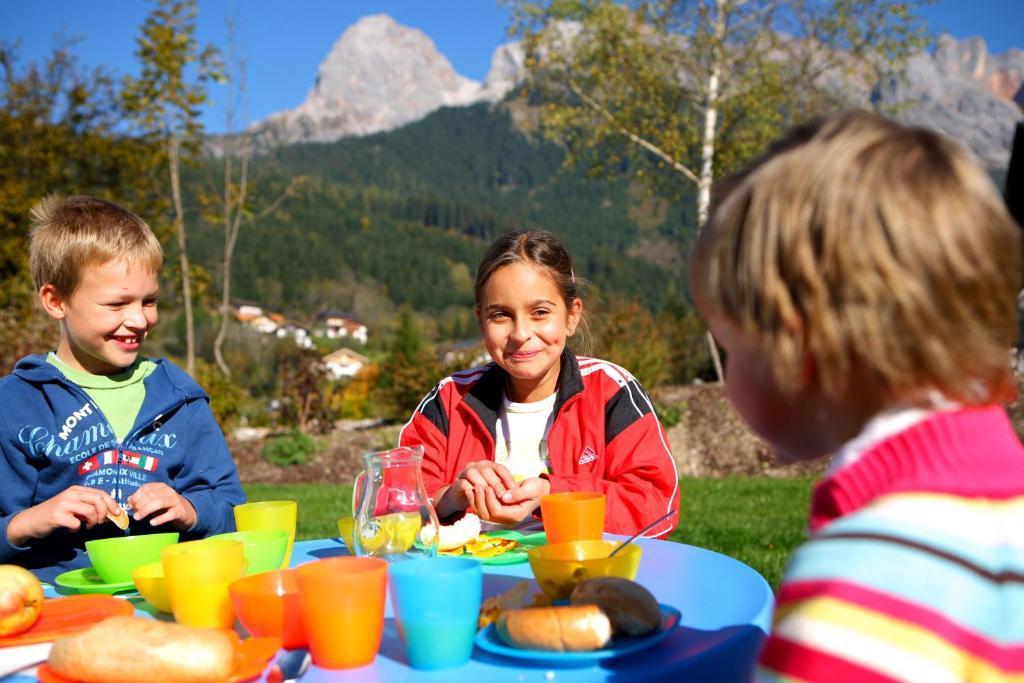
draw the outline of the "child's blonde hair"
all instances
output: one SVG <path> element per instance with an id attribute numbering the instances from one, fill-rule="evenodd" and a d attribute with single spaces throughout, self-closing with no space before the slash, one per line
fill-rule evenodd
<path id="1" fill-rule="evenodd" d="M 88 196 L 70 196 L 50 195 L 31 208 L 30 257 L 30 270 L 37 292 L 44 284 L 51 284 L 62 297 L 70 296 L 78 286 L 82 270 L 85 266 L 105 263 L 113 259 L 123 260 L 130 267 L 140 267 L 152 272 L 159 272 L 163 261 L 162 248 L 149 226 L 132 212 L 114 203 Z"/>
<path id="2" fill-rule="evenodd" d="M 813 361 L 818 385 L 828 396 L 841 397 L 854 364 L 876 377 L 889 397 L 907 400 L 932 389 L 965 404 L 985 404 L 1004 397 L 1012 382 L 1008 353 L 1017 336 L 1016 295 L 1021 286 L 1021 237 L 989 177 L 956 144 L 928 130 L 903 126 L 864 111 L 829 116 L 789 132 L 767 155 L 736 176 L 727 179 L 695 250 L 691 282 L 702 301 L 734 322 L 771 357 L 777 382 L 789 391 L 799 388 L 807 360 Z"/>

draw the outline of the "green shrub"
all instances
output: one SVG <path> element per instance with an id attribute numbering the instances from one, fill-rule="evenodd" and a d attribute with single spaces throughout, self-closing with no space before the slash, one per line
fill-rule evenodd
<path id="1" fill-rule="evenodd" d="M 679 423 L 682 415 L 682 411 L 678 406 L 655 403 L 654 406 L 657 417 L 665 429 L 671 428 Z"/>
<path id="2" fill-rule="evenodd" d="M 261 450 L 261 456 L 269 462 L 277 466 L 286 466 L 306 464 L 314 459 L 316 451 L 316 444 L 312 437 L 294 428 L 285 434 L 275 438 L 263 446 Z"/>

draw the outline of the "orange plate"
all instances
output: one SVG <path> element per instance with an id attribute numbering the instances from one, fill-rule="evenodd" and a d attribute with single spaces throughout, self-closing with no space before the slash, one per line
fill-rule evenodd
<path id="1" fill-rule="evenodd" d="M 0 647 L 31 644 L 52 641 L 60 637 L 85 630 L 95 623 L 111 616 L 129 616 L 135 613 L 134 607 L 130 602 L 107 595 L 88 594 L 45 599 L 38 619 L 30 629 L 17 635 L 0 637 Z"/>
<path id="2" fill-rule="evenodd" d="M 268 663 L 280 649 L 281 642 L 279 638 L 269 637 L 254 637 L 244 640 L 239 640 L 234 643 L 234 660 L 232 673 L 228 683 L 241 683 L 255 679 L 261 675 Z M 37 668 L 36 674 L 40 683 L 76 683 L 74 679 L 64 678 L 53 671 L 45 662 Z"/>

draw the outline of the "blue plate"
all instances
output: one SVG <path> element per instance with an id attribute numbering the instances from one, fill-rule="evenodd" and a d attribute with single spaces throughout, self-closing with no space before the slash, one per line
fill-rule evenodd
<path id="1" fill-rule="evenodd" d="M 532 660 L 573 665 L 624 656 L 652 647 L 666 637 L 679 624 L 681 617 L 680 611 L 668 605 L 660 604 L 661 622 L 657 630 L 645 636 L 638 637 L 622 636 L 614 638 L 606 648 L 591 651 L 573 652 L 562 652 L 516 648 L 505 644 L 498 635 L 494 624 L 489 625 L 478 633 L 475 639 L 476 646 L 485 651 L 510 658 Z"/>

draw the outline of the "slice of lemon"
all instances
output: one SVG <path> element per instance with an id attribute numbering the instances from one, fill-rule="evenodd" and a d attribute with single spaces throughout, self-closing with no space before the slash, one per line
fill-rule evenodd
<path id="1" fill-rule="evenodd" d="M 421 518 L 419 512 L 400 512 L 387 515 L 382 518 L 387 520 L 389 552 L 394 553 L 403 553 L 409 550 L 414 544 L 422 526 Z"/>
<path id="2" fill-rule="evenodd" d="M 372 520 L 363 525 L 359 532 L 358 542 L 362 553 L 369 555 L 376 555 L 381 553 L 385 548 L 388 538 L 388 534 L 385 526 L 380 523 L 380 520 Z"/>

